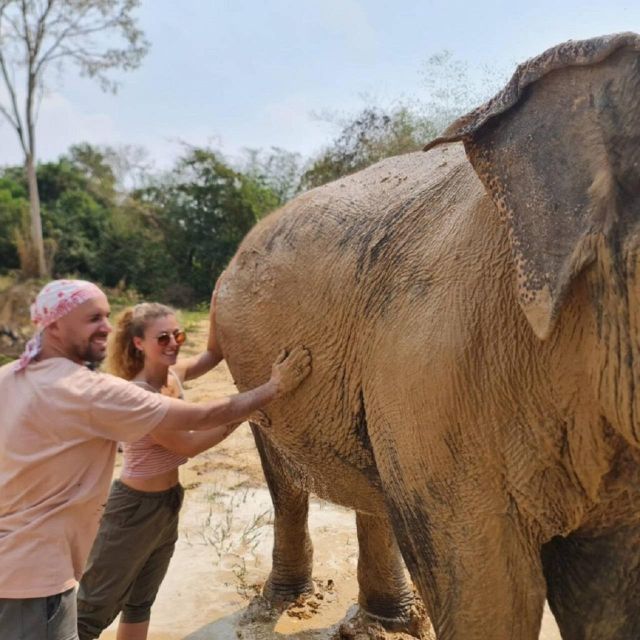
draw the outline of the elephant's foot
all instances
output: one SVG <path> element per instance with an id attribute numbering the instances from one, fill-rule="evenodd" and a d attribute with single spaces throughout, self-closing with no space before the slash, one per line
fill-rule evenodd
<path id="1" fill-rule="evenodd" d="M 405 631 L 410 624 L 412 615 L 413 605 L 413 596 L 407 592 L 406 596 L 400 599 L 366 599 L 361 592 L 359 599 L 359 603 L 360 609 L 366 617 L 373 621 L 378 622 L 386 629 L 390 631 Z"/>
<path id="2" fill-rule="evenodd" d="M 414 605 L 405 618 L 383 618 L 379 616 L 369 614 L 361 608 L 356 615 L 342 623 L 332 640 L 376 640 L 396 638 L 402 638 L 406 640 L 407 636 L 421 640 L 435 640 L 435 634 L 428 618 L 423 609 Z"/>
<path id="3" fill-rule="evenodd" d="M 417 638 L 431 638 L 431 632 L 432 628 L 422 602 L 418 595 L 406 592 L 403 597 L 398 598 L 365 602 L 362 594 L 360 594 L 360 611 L 366 620 L 379 624 L 388 632 L 401 632 Z"/>
<path id="4" fill-rule="evenodd" d="M 309 578 L 301 578 L 297 580 L 280 580 L 272 574 L 267 580 L 263 588 L 263 597 L 275 606 L 285 605 L 296 600 L 301 596 L 313 594 L 315 590 L 313 581 Z"/>

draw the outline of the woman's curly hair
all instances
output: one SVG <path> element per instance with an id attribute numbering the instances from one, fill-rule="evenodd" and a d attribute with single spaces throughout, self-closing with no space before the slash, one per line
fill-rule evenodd
<path id="1" fill-rule="evenodd" d="M 115 328 L 109 340 L 106 362 L 106 371 L 115 375 L 131 381 L 142 369 L 144 365 L 144 354 L 136 348 L 133 339 L 135 337 L 143 338 L 147 327 L 153 321 L 176 313 L 171 307 L 158 303 L 143 303 L 127 308 L 118 315 L 115 322 Z"/>

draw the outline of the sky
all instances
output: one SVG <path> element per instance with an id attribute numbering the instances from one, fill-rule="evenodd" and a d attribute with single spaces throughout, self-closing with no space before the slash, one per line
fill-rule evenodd
<path id="1" fill-rule="evenodd" d="M 310 156 L 329 143 L 336 132 L 335 126 L 317 117 L 321 112 L 352 114 L 372 101 L 382 105 L 405 99 L 425 99 L 427 90 L 421 71 L 429 57 L 447 50 L 477 74 L 486 66 L 506 80 L 517 64 L 560 42 L 622 31 L 640 32 L 640 3 L 636 0 L 517 0 L 507 1 L 434 0 L 144 0 L 136 16 L 152 47 L 138 69 L 113 75 L 121 85 L 116 95 L 103 93 L 96 82 L 79 76 L 72 66 L 61 77 L 52 77 L 50 88 L 40 107 L 37 144 L 39 161 L 54 160 L 72 144 L 82 142 L 111 146 L 136 145 L 146 148 L 156 168 L 168 168 L 184 150 L 184 144 L 215 147 L 230 157 L 238 157 L 245 148 L 266 149 L 275 146 Z M 9 125 L 0 121 L 0 166 L 22 161 L 16 135 Z"/>

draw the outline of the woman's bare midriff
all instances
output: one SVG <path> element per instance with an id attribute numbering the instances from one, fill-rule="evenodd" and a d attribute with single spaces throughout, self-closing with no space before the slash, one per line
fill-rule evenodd
<path id="1" fill-rule="evenodd" d="M 177 468 L 163 473 L 148 477 L 131 477 L 123 475 L 120 478 L 121 482 L 127 486 L 139 491 L 152 492 L 164 491 L 173 487 L 179 482 L 179 474 Z"/>

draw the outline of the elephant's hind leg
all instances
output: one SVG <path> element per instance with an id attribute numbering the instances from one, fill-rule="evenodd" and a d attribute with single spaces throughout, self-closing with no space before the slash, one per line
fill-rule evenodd
<path id="1" fill-rule="evenodd" d="M 537 549 L 514 531 L 509 516 L 474 513 L 472 508 L 462 507 L 453 518 L 428 507 L 426 503 L 410 504 L 396 496 L 391 516 L 402 553 L 430 617 L 438 640 L 538 640 L 545 598 L 545 585 Z M 408 489 L 403 495 L 410 496 Z"/>
<path id="2" fill-rule="evenodd" d="M 262 591 L 266 599 L 275 604 L 294 601 L 300 595 L 312 593 L 314 589 L 312 580 L 313 548 L 308 528 L 308 492 L 296 486 L 287 470 L 287 463 L 280 453 L 273 447 L 256 426 L 251 425 L 261 460 L 263 469 L 274 507 L 274 542 L 271 572 Z"/>
<path id="3" fill-rule="evenodd" d="M 385 417 L 383 410 L 369 412 L 377 418 L 370 421 L 373 448 L 386 499 L 390 520 L 407 567 L 424 603 L 439 640 L 537 640 L 540 632 L 546 589 L 538 545 L 530 536 L 515 505 L 496 484 L 495 477 L 474 455 L 463 451 L 453 454 L 443 439 L 430 439 L 435 430 L 410 423 L 411 414 L 406 411 L 399 426 L 397 413 Z M 420 443 L 416 434 L 408 438 L 407 433 L 417 434 L 425 439 Z"/>
<path id="4" fill-rule="evenodd" d="M 566 538 L 556 538 L 543 547 L 542 558 L 548 586 L 548 599 L 564 640 L 637 640 L 640 636 L 640 525 L 624 527 L 611 534 L 594 537 L 587 537 L 574 534 Z"/>
<path id="5" fill-rule="evenodd" d="M 401 555 L 388 519 L 384 516 L 378 517 L 357 513 L 356 520 L 359 548 L 358 571 L 359 595 L 359 605 L 366 614 L 377 619 L 388 629 L 405 629 L 411 624 L 411 612 L 413 601 L 413 594 L 405 578 L 404 566 Z"/>

